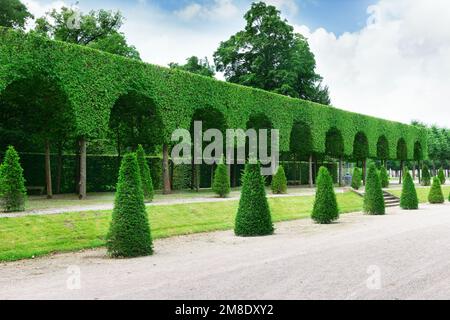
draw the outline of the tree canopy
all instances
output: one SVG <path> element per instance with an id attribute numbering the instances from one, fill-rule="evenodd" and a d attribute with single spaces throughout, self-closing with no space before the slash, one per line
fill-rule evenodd
<path id="1" fill-rule="evenodd" d="M 34 31 L 55 40 L 63 41 L 91 47 L 103 51 L 135 59 L 140 59 L 139 54 L 135 47 L 127 44 L 124 34 L 119 31 L 123 24 L 124 19 L 120 11 L 109 11 L 101 9 L 97 11 L 90 11 L 87 15 L 72 8 L 63 7 L 59 10 L 53 9 L 44 16 L 36 19 L 36 26 Z"/>
<path id="2" fill-rule="evenodd" d="M 285 20 L 281 18 L 280 11 L 273 6 L 267 5 L 263 2 L 252 3 L 250 10 L 245 15 L 246 24 L 245 28 L 221 43 L 214 55 L 217 72 L 223 72 L 227 81 L 270 91 L 293 97 L 312 101 L 328 105 L 330 101 L 327 87 L 322 86 L 322 77 L 315 72 L 316 65 L 315 58 L 310 49 L 306 38 L 299 34 L 294 32 L 294 28 Z"/>
<path id="3" fill-rule="evenodd" d="M 0 0 L 0 26 L 14 28 L 19 29 L 23 29 L 28 19 L 33 18 L 33 17 L 24 4 L 19 0 Z"/>
<path id="4" fill-rule="evenodd" d="M 214 70 L 214 66 L 211 65 L 206 57 L 204 59 L 200 59 L 196 56 L 193 56 L 188 58 L 186 64 L 182 65 L 173 62 L 169 64 L 169 67 L 174 69 L 178 69 L 197 74 L 209 77 L 214 77 L 215 73 Z"/>

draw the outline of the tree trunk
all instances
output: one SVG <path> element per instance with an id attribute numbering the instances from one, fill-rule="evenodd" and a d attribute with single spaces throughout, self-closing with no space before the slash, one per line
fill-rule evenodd
<path id="1" fill-rule="evenodd" d="M 338 175 L 339 173 L 338 180 L 339 186 L 342 187 L 343 185 L 343 161 L 341 157 L 339 160 L 339 171 Z"/>
<path id="2" fill-rule="evenodd" d="M 47 138 L 45 145 L 45 168 L 46 184 L 47 198 L 50 199 L 53 197 L 52 185 L 51 166 L 50 143 L 48 139 Z"/>
<path id="3" fill-rule="evenodd" d="M 79 194 L 80 188 L 79 182 L 80 180 L 80 150 L 79 145 L 77 148 L 75 160 L 75 194 Z"/>
<path id="4" fill-rule="evenodd" d="M 63 158 L 63 142 L 60 142 L 58 145 L 58 151 L 57 170 L 56 190 L 57 195 L 61 193 L 61 182 L 62 178 Z"/>
<path id="5" fill-rule="evenodd" d="M 417 172 L 418 170 L 417 174 L 418 172 L 418 181 L 420 185 L 421 183 L 421 162 L 419 159 L 418 164 Z"/>
<path id="6" fill-rule="evenodd" d="M 363 184 L 365 187 L 366 183 L 367 167 L 367 160 L 365 159 L 362 160 L 363 178 Z"/>
<path id="7" fill-rule="evenodd" d="M 416 178 L 416 161 L 413 161 L 413 165 L 412 172 L 413 173 L 412 176 L 414 182 Z"/>
<path id="8" fill-rule="evenodd" d="M 313 188 L 314 187 L 313 178 L 313 157 L 314 156 L 310 155 L 309 160 L 309 184 L 310 188 Z"/>
<path id="9" fill-rule="evenodd" d="M 163 187 L 163 194 L 170 194 L 171 192 L 170 176 L 169 157 L 169 147 L 167 144 L 163 144 Z"/>
<path id="10" fill-rule="evenodd" d="M 87 195 L 87 185 L 86 187 L 87 179 L 87 165 L 86 161 L 87 155 L 87 147 L 86 138 L 82 137 L 79 142 L 80 148 L 80 171 L 79 192 L 79 199 L 82 200 L 86 199 Z"/>
<path id="11" fill-rule="evenodd" d="M 401 160 L 400 165 L 400 171 L 399 180 L 399 184 L 402 184 L 403 173 L 404 169 L 404 162 L 405 161 Z"/>

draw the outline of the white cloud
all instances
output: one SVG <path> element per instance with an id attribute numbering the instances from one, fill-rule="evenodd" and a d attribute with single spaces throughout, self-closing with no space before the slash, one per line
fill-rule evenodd
<path id="1" fill-rule="evenodd" d="M 292 16 L 298 13 L 299 9 L 297 4 L 295 0 L 266 0 L 265 2 L 268 4 L 276 6 L 279 10 L 282 10 L 284 14 L 288 16 Z"/>
<path id="2" fill-rule="evenodd" d="M 306 26 L 296 26 L 296 30 L 307 36 L 311 47 L 316 56 L 318 71 L 330 87 L 333 104 L 340 108 L 409 123 L 413 118 L 450 127 L 450 89 L 450 12 L 447 0 L 435 0 L 431 3 L 426 0 L 400 0 L 394 1 L 382 0 L 368 9 L 369 17 L 367 26 L 358 32 L 344 34 L 338 37 L 323 29 L 311 31 Z"/>
<path id="3" fill-rule="evenodd" d="M 190 21 L 194 19 L 219 20 L 221 20 L 233 18 L 237 18 L 239 13 L 239 9 L 235 6 L 232 0 L 215 0 L 210 4 L 206 4 L 202 5 L 197 3 L 192 3 L 181 9 L 175 12 L 176 16 L 186 21 Z"/>

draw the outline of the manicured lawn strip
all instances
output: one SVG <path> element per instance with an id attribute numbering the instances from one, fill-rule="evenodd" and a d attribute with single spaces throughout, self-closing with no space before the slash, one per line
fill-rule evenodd
<path id="1" fill-rule="evenodd" d="M 428 203 L 428 196 L 430 191 L 430 187 L 416 187 L 418 198 L 420 203 Z M 444 195 L 444 197 L 447 201 L 450 191 L 450 186 L 442 186 L 442 188 Z M 401 189 L 390 189 L 392 190 L 388 190 L 388 191 L 396 196 L 400 197 L 402 192 Z"/>
<path id="2" fill-rule="evenodd" d="M 100 211 L 96 212 L 69 213 L 57 215 L 37 216 L 30 216 L 19 218 L 0 218 L 0 261 L 11 261 L 58 252 L 70 251 L 105 246 L 105 236 L 108 230 L 111 215 L 111 211 Z M 227 202 L 204 203 L 152 206 L 148 208 L 150 222 L 154 239 L 196 233 L 232 229 L 237 208 L 239 201 L 225 201 Z M 310 216 L 314 200 L 313 196 L 274 198 L 269 199 L 274 222 L 306 218 Z M 336 195 L 342 213 L 362 211 L 362 198 L 350 192 Z"/>

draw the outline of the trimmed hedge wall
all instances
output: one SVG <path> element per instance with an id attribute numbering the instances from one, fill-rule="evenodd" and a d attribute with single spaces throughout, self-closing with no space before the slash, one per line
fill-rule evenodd
<path id="1" fill-rule="evenodd" d="M 98 51 L 93 49 L 46 39 L 37 35 L 0 28 L 0 94 L 8 85 L 17 80 L 35 77 L 49 77 L 68 99 L 67 113 L 73 114 L 75 133 L 80 136 L 97 137 L 104 135 L 108 127 L 110 111 L 117 100 L 125 94 L 132 92 L 152 100 L 157 113 L 161 119 L 163 130 L 159 133 L 164 141 L 169 143 L 172 131 L 179 127 L 189 129 L 196 109 L 209 108 L 214 109 L 223 114 L 228 128 L 244 128 L 252 115 L 263 114 L 271 121 L 273 127 L 280 130 L 280 151 L 289 151 L 291 130 L 295 121 L 300 121 L 310 125 L 313 151 L 321 154 L 325 153 L 325 141 L 327 131 L 334 127 L 341 132 L 344 142 L 344 152 L 346 156 L 352 156 L 355 137 L 360 130 L 366 137 L 370 156 L 377 157 L 377 140 L 384 135 L 388 140 L 389 158 L 396 159 L 398 141 L 402 138 L 406 141 L 408 158 L 413 160 L 414 146 L 416 142 L 420 142 L 426 155 L 426 134 L 422 129 L 395 122 L 384 120 L 267 92 L 260 90 L 223 82 L 178 70 L 156 66 Z"/>

